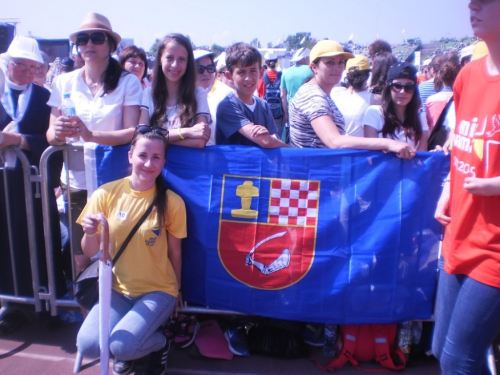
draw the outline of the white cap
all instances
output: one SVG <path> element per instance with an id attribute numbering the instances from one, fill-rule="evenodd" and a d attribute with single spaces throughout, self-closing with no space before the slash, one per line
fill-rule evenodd
<path id="1" fill-rule="evenodd" d="M 6 53 L 12 58 L 26 59 L 34 61 L 43 64 L 43 60 L 39 51 L 38 42 L 34 39 L 27 37 L 16 35 L 10 45 Z"/>
<path id="2" fill-rule="evenodd" d="M 294 55 L 290 61 L 293 62 L 297 62 L 303 59 L 304 58 L 309 57 L 310 53 L 310 49 L 304 47 L 297 50 Z"/>
<path id="3" fill-rule="evenodd" d="M 215 56 L 215 54 L 214 53 L 209 51 L 203 50 L 199 49 L 201 50 L 195 50 L 193 51 L 194 59 L 197 60 L 201 59 L 203 57 L 208 56 L 212 56 L 213 59 Z"/>
<path id="4" fill-rule="evenodd" d="M 217 71 L 218 71 L 223 68 L 226 67 L 226 52 L 222 52 L 214 61 L 217 65 L 216 67 Z"/>
<path id="5" fill-rule="evenodd" d="M 278 56 L 277 55 L 273 50 L 269 50 L 265 55 L 264 57 L 265 61 L 273 60 L 277 60 Z"/>
<path id="6" fill-rule="evenodd" d="M 460 51 L 460 59 L 462 59 L 465 57 L 472 56 L 472 53 L 473 55 L 475 45 L 470 45 L 464 48 Z"/>

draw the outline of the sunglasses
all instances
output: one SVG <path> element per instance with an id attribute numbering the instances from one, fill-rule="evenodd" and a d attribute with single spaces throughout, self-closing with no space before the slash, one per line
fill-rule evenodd
<path id="1" fill-rule="evenodd" d="M 396 93 L 400 93 L 404 88 L 404 92 L 410 94 L 410 93 L 414 93 L 416 86 L 414 83 L 407 83 L 403 85 L 403 84 L 395 82 L 394 82 L 390 84 L 391 90 Z"/>
<path id="2" fill-rule="evenodd" d="M 84 33 L 80 34 L 77 35 L 76 40 L 76 45 L 79 46 L 84 46 L 88 44 L 89 40 L 91 40 L 93 45 L 102 45 L 108 38 L 104 32 L 93 32 L 95 33 L 88 34 Z"/>
<path id="3" fill-rule="evenodd" d="M 136 128 L 137 131 L 141 134 L 146 134 L 151 132 L 155 132 L 157 134 L 165 137 L 168 136 L 169 132 L 167 129 L 155 127 L 147 125 L 138 125 Z"/>
<path id="4" fill-rule="evenodd" d="M 206 66 L 200 65 L 198 65 L 198 74 L 203 74 L 205 70 L 209 73 L 214 73 L 216 72 L 216 68 L 214 64 L 210 64 Z"/>

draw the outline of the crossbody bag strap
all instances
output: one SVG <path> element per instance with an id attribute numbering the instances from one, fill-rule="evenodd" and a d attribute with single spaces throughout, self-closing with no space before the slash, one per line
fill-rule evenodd
<path id="1" fill-rule="evenodd" d="M 133 228 L 121 246 L 115 257 L 113 258 L 112 262 L 112 266 L 114 266 L 119 258 L 134 235 L 138 229 L 149 215 L 151 212 L 153 207 L 153 203 L 151 203 L 151 204 L 146 211 Z"/>

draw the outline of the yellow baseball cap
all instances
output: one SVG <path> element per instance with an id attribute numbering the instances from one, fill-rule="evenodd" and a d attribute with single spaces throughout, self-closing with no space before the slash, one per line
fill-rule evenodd
<path id="1" fill-rule="evenodd" d="M 471 59 L 472 61 L 477 60 L 489 54 L 488 48 L 485 42 L 483 41 L 481 41 L 476 44 L 475 44 Z"/>
<path id="2" fill-rule="evenodd" d="M 361 55 L 355 55 L 354 58 L 348 60 L 346 64 L 346 72 L 354 71 L 359 70 L 370 70 L 370 64 L 367 56 Z"/>
<path id="3" fill-rule="evenodd" d="M 345 52 L 342 46 L 339 42 L 328 40 L 320 40 L 312 49 L 310 55 L 310 61 L 313 62 L 318 58 L 325 57 L 329 57 L 342 55 L 344 58 L 349 59 L 354 58 L 354 55 L 351 53 Z"/>

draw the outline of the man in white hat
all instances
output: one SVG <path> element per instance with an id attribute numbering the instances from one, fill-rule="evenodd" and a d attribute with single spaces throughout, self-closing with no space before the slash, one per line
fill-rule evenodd
<path id="1" fill-rule="evenodd" d="M 296 64 L 283 72 L 280 86 L 281 92 L 281 97 L 284 114 L 284 122 L 288 124 L 288 106 L 295 94 L 306 80 L 312 78 L 313 73 L 309 66 L 310 60 L 309 62 L 310 49 L 306 48 L 300 48 L 295 53 L 290 62 L 294 62 Z"/>
<path id="2" fill-rule="evenodd" d="M 6 52 L 1 58 L 6 77 L 5 92 L 1 102 L 8 116 L 0 123 L 0 148 L 11 146 L 17 146 L 27 151 L 32 165 L 38 165 L 41 154 L 48 145 L 45 135 L 49 123 L 50 109 L 46 104 L 51 92 L 41 87 L 32 84 L 39 67 L 43 62 L 36 40 L 22 36 L 16 36 Z"/>
<path id="3" fill-rule="evenodd" d="M 0 58 L 5 75 L 5 90 L 1 102 L 3 116 L 0 116 L 0 148 L 17 147 L 23 150 L 31 165 L 38 167 L 41 155 L 48 145 L 45 135 L 49 125 L 50 109 L 46 104 L 51 93 L 43 87 L 33 84 L 38 68 L 43 63 L 36 39 L 16 35 L 6 53 Z M 6 168 L 2 169 L 0 179 L 0 238 L 5 239 L 0 245 L 0 293 L 14 294 L 13 277 L 11 266 L 10 245 L 15 250 L 16 256 L 15 261 L 17 273 L 17 292 L 23 296 L 33 296 L 33 286 L 30 261 L 31 257 L 27 233 L 31 230 L 35 232 L 36 249 L 39 265 L 39 280 L 41 286 L 48 286 L 45 261 L 45 248 L 43 232 L 43 219 L 40 199 L 32 199 L 35 228 L 28 227 L 25 204 L 25 195 L 22 169 L 13 150 L 4 150 Z M 50 217 L 55 225 L 51 225 L 53 244 L 52 252 L 55 257 L 57 270 L 56 275 L 58 296 L 63 296 L 66 288 L 62 272 L 57 265 L 61 259 L 59 223 L 54 194 L 49 194 Z M 0 319 L 0 336 L 12 332 L 24 319 L 23 313 L 11 306 L 11 310 Z M 9 190 L 9 199 L 12 205 L 8 213 L 5 206 L 3 189 Z M 49 179 L 49 187 L 58 186 L 59 172 L 50 174 L 55 179 Z M 6 221 L 7 212 L 15 225 L 11 226 L 12 236 L 9 237 Z M 5 174 L 7 178 L 7 185 L 3 184 Z"/>

